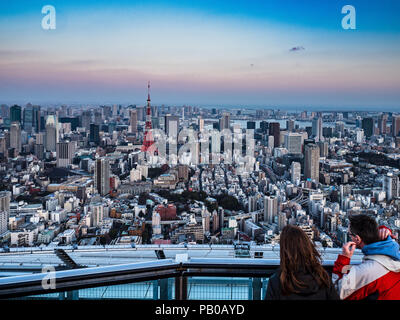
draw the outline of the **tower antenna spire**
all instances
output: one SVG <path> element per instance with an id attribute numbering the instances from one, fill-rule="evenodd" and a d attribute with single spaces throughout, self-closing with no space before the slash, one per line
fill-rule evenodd
<path id="1" fill-rule="evenodd" d="M 148 81 L 148 97 L 147 101 L 150 102 L 151 101 L 150 98 L 150 81 Z"/>

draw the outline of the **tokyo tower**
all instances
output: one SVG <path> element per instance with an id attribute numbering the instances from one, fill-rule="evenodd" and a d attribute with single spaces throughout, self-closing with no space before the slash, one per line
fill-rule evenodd
<path id="1" fill-rule="evenodd" d="M 149 151 L 153 153 L 156 150 L 152 150 L 154 149 L 153 143 L 154 145 L 154 141 L 151 130 L 152 130 L 151 113 L 151 108 L 150 101 L 151 103 L 150 94 L 150 80 L 148 83 L 148 97 L 147 102 L 146 119 L 145 128 L 144 139 L 143 144 L 141 148 L 141 151 L 145 152 Z"/>

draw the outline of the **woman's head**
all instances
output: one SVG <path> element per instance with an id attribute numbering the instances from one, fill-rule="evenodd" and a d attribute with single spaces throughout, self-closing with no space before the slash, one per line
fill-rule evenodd
<path id="1" fill-rule="evenodd" d="M 315 248 L 314 245 L 307 235 L 300 227 L 289 225 L 284 227 L 280 236 L 280 257 L 281 273 L 280 280 L 283 294 L 287 294 L 299 292 L 299 288 L 305 287 L 308 285 L 298 279 L 299 273 L 311 274 L 317 282 L 319 286 L 329 287 L 330 281 L 329 276 L 321 264 L 321 257 L 319 253 Z"/>

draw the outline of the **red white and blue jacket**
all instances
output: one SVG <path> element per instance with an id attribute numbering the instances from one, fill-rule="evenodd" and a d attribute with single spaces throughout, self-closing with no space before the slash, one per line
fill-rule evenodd
<path id="1" fill-rule="evenodd" d="M 362 249 L 364 256 L 362 264 L 350 266 L 350 258 L 342 255 L 339 255 L 334 265 L 332 279 L 341 299 L 352 300 L 361 300 L 373 295 L 379 300 L 400 300 L 400 260 L 399 245 L 389 236 L 386 240 L 366 245 Z"/>

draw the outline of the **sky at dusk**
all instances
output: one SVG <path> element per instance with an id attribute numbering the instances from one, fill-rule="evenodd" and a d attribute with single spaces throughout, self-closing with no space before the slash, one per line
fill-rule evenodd
<path id="1" fill-rule="evenodd" d="M 1 0 L 0 5 L 0 103 L 75 104 L 145 104 L 148 79 L 152 84 L 152 104 L 237 106 L 316 107 L 330 107 L 378 110 L 400 111 L 400 1 L 376 0 L 369 1 L 287 0 L 262 1 L 250 0 L 215 0 L 93 1 L 57 0 L 41 1 Z M 342 17 L 341 8 L 349 3 L 356 8 L 356 30 L 344 30 L 341 25 Z M 53 5 L 56 10 L 56 30 L 43 30 L 41 24 L 44 16 L 41 12 L 43 5 Z"/>

